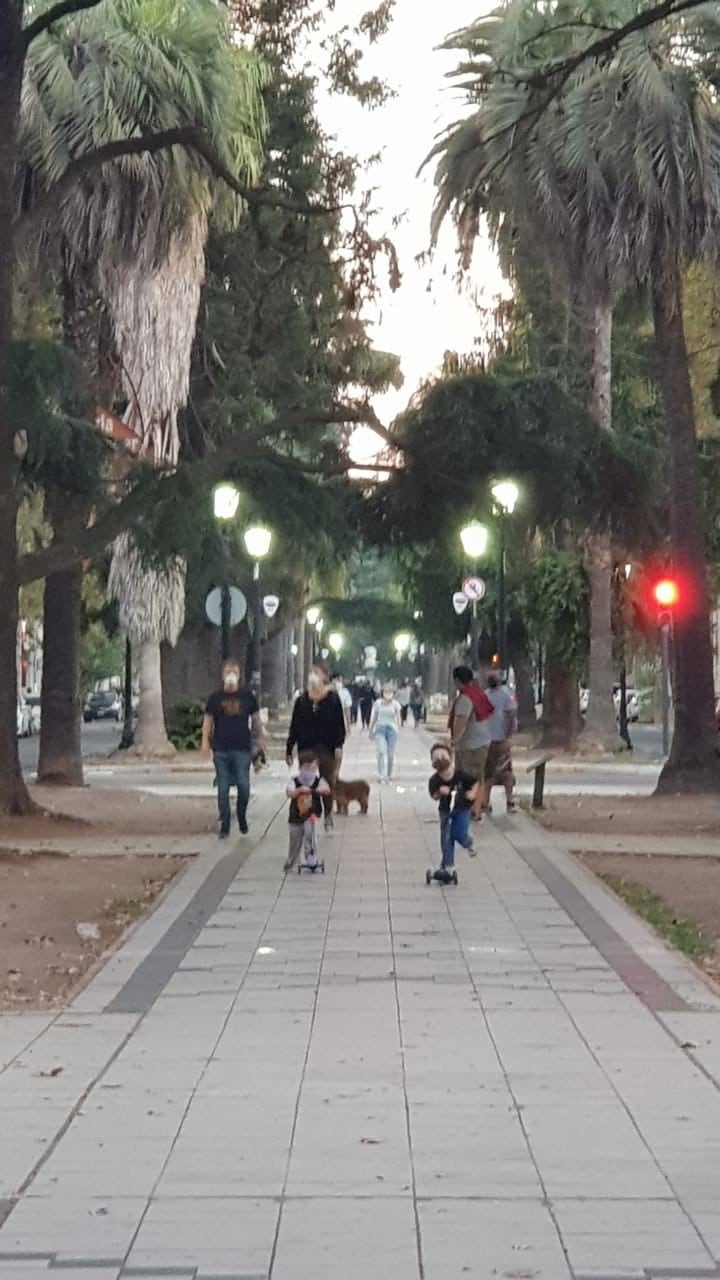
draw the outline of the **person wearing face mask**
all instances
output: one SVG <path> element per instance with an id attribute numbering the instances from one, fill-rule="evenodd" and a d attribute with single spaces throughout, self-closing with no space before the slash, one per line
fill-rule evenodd
<path id="1" fill-rule="evenodd" d="M 237 820 L 241 835 L 248 832 L 247 813 L 250 791 L 250 770 L 254 737 L 258 753 L 265 751 L 264 732 L 256 699 L 252 692 L 240 686 L 240 666 L 233 660 L 228 660 L 222 666 L 222 687 L 209 696 L 202 725 L 202 753 L 209 757 L 211 746 L 216 771 L 218 806 L 221 840 L 229 837 L 231 824 L 230 789 L 235 786 L 237 794 Z"/>
<path id="2" fill-rule="evenodd" d="M 481 789 L 478 781 L 457 766 L 451 748 L 443 742 L 438 742 L 431 748 L 431 761 L 434 771 L 429 781 L 428 787 L 431 798 L 439 804 L 441 862 L 437 869 L 426 873 L 427 884 L 434 879 L 444 884 L 457 883 L 457 874 L 455 868 L 455 845 L 462 847 L 471 857 L 475 856 L 474 844 L 470 834 L 471 807 Z"/>
<path id="3" fill-rule="evenodd" d="M 303 857 L 305 865 L 309 870 L 315 870 L 318 864 L 316 825 L 323 812 L 323 799 L 332 793 L 328 781 L 321 777 L 316 752 L 309 750 L 299 752 L 297 774 L 288 785 L 286 793 L 290 801 L 288 820 L 289 826 L 289 842 L 288 855 L 283 868 L 286 872 L 292 869 L 299 856 Z"/>
<path id="4" fill-rule="evenodd" d="M 346 736 L 345 715 L 338 694 L 330 685 L 328 670 L 324 663 L 317 660 L 310 669 L 307 690 L 298 696 L 294 704 L 286 748 L 286 759 L 288 766 L 292 765 L 294 752 L 315 751 L 320 773 L 330 786 L 330 793 L 322 797 L 325 817 L 325 831 L 330 832 L 333 828 L 332 806 L 334 798 L 332 794 L 342 756 L 342 750 Z"/>
<path id="5" fill-rule="evenodd" d="M 501 785 L 505 788 L 507 813 L 517 812 L 517 805 L 514 798 L 515 779 L 511 755 L 511 738 L 516 729 L 517 721 L 515 699 L 505 683 L 499 670 L 491 668 L 487 678 L 486 694 L 493 708 L 493 713 L 489 721 L 491 740 L 486 761 L 484 785 L 482 795 L 482 812 L 491 812 L 491 794 L 493 785 Z"/>
<path id="6" fill-rule="evenodd" d="M 392 782 L 395 751 L 401 724 L 401 706 L 395 698 L 393 687 L 385 684 L 380 698 L 373 704 L 369 728 L 370 739 L 376 741 L 378 781 L 387 783 Z"/>

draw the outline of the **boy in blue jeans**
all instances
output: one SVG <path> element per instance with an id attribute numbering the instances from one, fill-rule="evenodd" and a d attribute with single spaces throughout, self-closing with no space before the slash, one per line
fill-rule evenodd
<path id="1" fill-rule="evenodd" d="M 436 743 L 431 750 L 431 762 L 435 771 L 429 781 L 429 792 L 432 799 L 438 802 L 440 823 L 441 864 L 431 877 L 446 884 L 454 879 L 455 844 L 461 845 L 471 857 L 476 855 L 470 832 L 470 824 L 472 804 L 478 795 L 480 784 L 477 780 L 457 769 L 451 748 L 443 743 Z"/>

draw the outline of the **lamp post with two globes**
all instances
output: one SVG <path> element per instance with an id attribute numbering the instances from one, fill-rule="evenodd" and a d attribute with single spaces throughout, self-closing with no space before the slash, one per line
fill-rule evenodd
<path id="1" fill-rule="evenodd" d="M 260 582 L 260 563 L 269 553 L 272 541 L 272 532 L 263 526 L 251 526 L 245 532 L 243 536 L 247 553 L 253 561 L 252 629 L 250 653 L 250 682 L 259 704 L 261 693 L 261 636 L 262 616 Z"/>
<path id="2" fill-rule="evenodd" d="M 231 600 L 228 579 L 229 560 L 227 538 L 223 536 L 223 583 L 221 587 L 221 657 L 224 663 L 230 656 Z M 235 518 L 239 504 L 240 494 L 234 485 L 228 483 L 217 486 L 213 492 L 213 509 L 215 518 L 224 531 Z"/>
<path id="3" fill-rule="evenodd" d="M 488 542 L 488 528 L 477 520 L 473 520 L 460 531 L 460 540 L 465 554 L 471 565 L 473 574 L 477 574 L 478 561 L 483 557 L 486 551 Z M 470 649 L 471 665 L 474 670 L 477 665 L 479 656 L 478 649 L 479 633 L 477 611 L 477 601 L 473 599 L 471 609 L 471 636 Z"/>
<path id="4" fill-rule="evenodd" d="M 498 648 L 500 670 L 507 673 L 508 667 L 507 635 L 506 584 L 506 520 L 513 513 L 519 497 L 519 490 L 515 483 L 509 480 L 496 482 L 491 489 L 492 496 L 495 502 L 495 511 L 498 518 L 499 528 L 498 595 Z"/>

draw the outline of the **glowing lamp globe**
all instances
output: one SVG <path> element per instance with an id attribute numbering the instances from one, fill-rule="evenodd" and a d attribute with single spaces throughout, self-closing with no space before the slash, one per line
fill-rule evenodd
<path id="1" fill-rule="evenodd" d="M 269 553 L 272 541 L 272 532 L 268 529 L 262 526 L 254 526 L 247 529 L 244 534 L 244 541 L 249 556 L 254 560 L 261 560 Z"/>

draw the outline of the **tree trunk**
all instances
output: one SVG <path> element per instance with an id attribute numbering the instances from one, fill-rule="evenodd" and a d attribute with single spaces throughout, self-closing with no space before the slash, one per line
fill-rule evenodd
<path id="1" fill-rule="evenodd" d="M 48 576 L 45 582 L 43 602 L 43 663 L 38 771 L 38 781 L 47 785 L 83 786 L 80 691 L 79 687 L 82 569 L 79 564 Z M 46 495 L 46 512 L 52 524 L 56 541 L 62 541 L 82 531 L 85 526 L 84 516 L 61 494 Z"/>
<path id="2" fill-rule="evenodd" d="M 516 652 L 512 656 L 512 665 L 515 673 L 517 708 L 518 728 L 520 732 L 534 731 L 537 727 L 537 720 L 535 708 L 535 700 L 530 659 L 527 653 Z"/>
<path id="3" fill-rule="evenodd" d="M 606 531 L 588 535 L 585 550 L 585 566 L 589 585 L 590 607 L 589 700 L 584 729 L 579 744 L 581 751 L 618 750 L 621 744 L 618 733 L 613 698 L 614 669 L 612 623 L 612 582 L 613 564 L 610 534 Z"/>
<path id="4" fill-rule="evenodd" d="M 138 715 L 132 752 L 139 755 L 153 757 L 165 757 L 175 755 L 175 750 L 167 736 L 164 716 L 162 695 L 161 650 L 159 643 L 153 641 L 133 642 L 133 653 L 136 657 L 139 675 L 139 694 Z"/>
<path id="5" fill-rule="evenodd" d="M 82 568 L 78 566 L 49 575 L 45 585 L 43 626 L 44 652 L 50 662 L 44 662 L 38 777 L 39 782 L 56 785 L 82 786 L 83 776 L 79 683 Z M 83 380 L 77 403 L 71 408 L 80 415 L 92 417 L 99 398 L 100 368 L 100 306 L 92 269 L 72 264 L 66 249 L 62 285 L 63 307 L 63 334 L 66 345 L 73 351 L 83 371 Z M 46 491 L 46 512 L 58 541 L 78 536 L 86 526 L 87 510 L 82 499 L 64 490 Z"/>
<path id="6" fill-rule="evenodd" d="M 297 652 L 295 656 L 293 669 L 294 677 L 294 689 L 290 692 L 294 695 L 295 690 L 302 690 L 305 684 L 306 670 L 306 626 L 304 616 L 300 615 L 295 627 L 295 642 L 297 646 Z"/>
<path id="7" fill-rule="evenodd" d="M 589 698 L 585 727 L 579 742 L 580 749 L 585 751 L 618 750 L 621 744 L 617 730 L 613 699 L 614 664 L 613 658 L 612 607 L 612 585 L 613 565 L 610 531 L 606 528 L 593 531 L 586 540 L 585 565 L 589 585 L 590 607 Z M 592 369 L 593 379 L 590 410 L 600 430 L 608 432 L 612 430 L 611 362 L 612 358 L 612 308 L 609 301 L 596 302 L 592 318 Z"/>
<path id="8" fill-rule="evenodd" d="M 703 512 L 704 508 L 697 448 L 694 411 L 682 315 L 680 276 L 677 264 L 673 264 L 673 279 L 657 279 L 653 286 L 653 313 L 659 377 L 663 398 L 668 436 L 669 508 L 673 569 L 679 580 L 680 598 L 674 621 L 673 644 L 675 699 L 674 731 L 670 754 L 659 779 L 658 792 L 699 792 L 720 790 L 720 769 L 714 711 L 714 680 Z"/>
<path id="9" fill-rule="evenodd" d="M 262 702 L 272 714 L 286 701 L 286 673 L 287 669 L 286 650 L 286 629 L 281 629 L 270 636 L 262 648 Z"/>
<path id="10" fill-rule="evenodd" d="M 15 448 L 15 425 L 9 412 L 9 347 L 13 332 L 14 220 L 17 208 L 16 163 L 17 133 L 23 62 L 21 27 L 23 6 L 20 0 L 6 0 L 0 7 L 0 159 L 0 548 L 0 669 L 3 675 L 0 685 L 0 812 L 12 814 L 28 813 L 33 806 L 21 775 L 17 743 L 17 543 L 16 539 L 17 497 L 16 481 L 18 464 Z"/>
<path id="11" fill-rule="evenodd" d="M 43 627 L 44 642 L 41 703 L 42 710 L 38 768 L 38 781 L 46 785 L 83 786 L 79 676 L 79 649 L 82 581 L 82 568 L 78 566 L 47 576 L 44 591 Z"/>
<path id="12" fill-rule="evenodd" d="M 543 713 L 541 724 L 542 731 L 539 745 L 543 748 L 571 752 L 576 749 L 579 723 L 578 692 L 577 677 L 565 664 L 547 655 Z"/>

